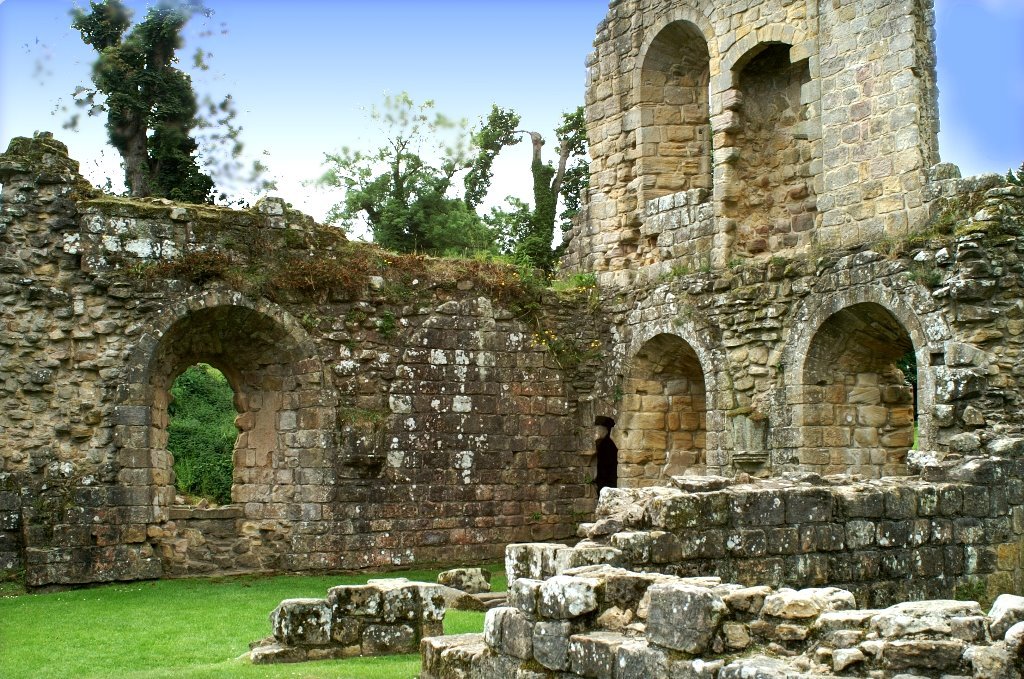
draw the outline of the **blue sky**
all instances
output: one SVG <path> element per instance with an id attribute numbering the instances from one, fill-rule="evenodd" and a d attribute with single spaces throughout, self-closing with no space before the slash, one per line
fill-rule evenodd
<path id="1" fill-rule="evenodd" d="M 371 146 L 374 136 L 365 112 L 386 94 L 408 91 L 415 100 L 435 99 L 440 112 L 476 120 L 494 103 L 515 109 L 523 115 L 523 126 L 549 135 L 561 114 L 582 102 L 585 76 L 584 60 L 591 50 L 596 25 L 608 9 L 606 0 L 333 0 L 206 0 L 215 11 L 212 19 L 195 18 L 188 28 L 182 62 L 188 64 L 196 45 L 212 52 L 211 71 L 196 76 L 196 88 L 216 96 L 232 93 L 241 112 L 242 136 L 253 156 L 262 158 L 280 184 L 277 193 L 319 219 L 338 197 L 302 183 L 321 174 L 323 153 L 344 146 Z M 1005 170 L 1024 162 L 1024 0 L 936 0 L 941 121 L 940 148 L 944 160 L 957 163 L 965 174 Z M 68 145 L 92 181 L 121 177 L 116 153 L 106 147 L 101 118 L 86 119 L 77 133 L 59 129 L 68 115 L 59 111 L 77 84 L 88 84 L 93 53 L 70 27 L 68 0 L 0 0 L 0 146 L 11 137 L 49 128 Z M 510 192 L 528 198 L 528 148 L 524 144 L 499 158 L 493 195 L 497 200 Z M 128 1 L 141 19 L 146 2 Z"/>

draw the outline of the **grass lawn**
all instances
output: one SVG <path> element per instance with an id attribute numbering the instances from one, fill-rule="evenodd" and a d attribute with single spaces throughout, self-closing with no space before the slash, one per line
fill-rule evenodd
<path id="1" fill-rule="evenodd" d="M 239 657 L 248 651 L 248 643 L 271 634 L 268 615 L 284 598 L 325 597 L 329 587 L 341 584 L 362 584 L 379 574 L 360 575 L 247 577 L 140 582 L 42 594 L 0 591 L 0 675 L 3 679 L 68 677 L 149 679 L 164 678 L 286 678 L 411 679 L 420 671 L 419 655 L 412 655 L 262 666 L 254 666 Z M 445 620 L 446 635 L 482 630 L 484 613 L 448 611 Z M 438 571 L 394 572 L 395 577 L 434 582 Z M 493 589 L 504 590 L 504 576 L 499 566 L 494 568 Z"/>

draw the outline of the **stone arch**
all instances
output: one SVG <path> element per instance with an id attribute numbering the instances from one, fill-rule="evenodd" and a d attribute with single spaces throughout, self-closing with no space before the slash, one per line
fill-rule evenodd
<path id="1" fill-rule="evenodd" d="M 636 146 L 639 150 L 637 173 L 640 178 L 641 199 L 646 200 L 686 190 L 712 187 L 712 143 L 710 125 L 710 81 L 712 74 L 712 61 L 716 56 L 713 31 L 706 17 L 696 10 L 683 6 L 664 18 L 650 31 L 639 53 L 634 85 L 639 111 L 639 125 L 636 135 Z"/>
<path id="2" fill-rule="evenodd" d="M 235 445 L 232 499 L 244 519 L 254 521 L 284 521 L 300 519 L 297 489 L 304 495 L 322 496 L 330 486 L 327 444 L 321 431 L 333 422 L 332 400 L 324 393 L 328 383 L 313 342 L 307 336 L 299 323 L 280 307 L 265 301 L 252 302 L 239 293 L 212 291 L 188 298 L 167 308 L 142 334 L 130 360 L 117 417 L 117 431 L 122 467 L 134 470 L 132 475 L 124 475 L 131 495 L 147 508 L 147 522 L 167 521 L 174 496 L 173 460 L 166 448 L 169 388 L 180 373 L 197 362 L 207 363 L 224 372 L 234 392 L 240 433 Z M 307 480 L 299 477 L 307 468 L 317 468 L 316 482 L 324 487 L 317 492 L 301 487 Z"/>
<path id="3" fill-rule="evenodd" d="M 722 463 L 715 454 L 709 455 L 709 432 L 717 432 L 716 383 L 709 350 L 698 342 L 683 339 L 697 334 L 651 325 L 632 342 L 629 360 L 623 369 L 621 398 L 613 434 L 618 450 L 618 482 L 621 488 L 659 484 L 669 476 L 691 473 L 706 473 L 710 462 L 717 467 Z"/>
<path id="4" fill-rule="evenodd" d="M 817 197 L 821 152 L 817 118 L 816 89 L 812 84 L 809 57 L 813 45 L 796 46 L 793 42 L 801 39 L 798 30 L 789 26 L 769 26 L 745 37 L 732 46 L 723 60 L 728 88 L 722 95 L 723 113 L 715 129 L 723 133 L 728 152 L 723 152 L 725 186 L 721 194 L 723 215 L 730 220 L 732 254 L 742 257 L 758 256 L 810 245 L 818 220 Z"/>
<path id="5" fill-rule="evenodd" d="M 779 467 L 799 468 L 826 473 L 858 473 L 866 476 L 899 475 L 908 473 L 904 458 L 911 445 L 915 421 L 918 428 L 918 448 L 927 449 L 931 443 L 931 414 L 934 390 L 932 362 L 933 348 L 950 335 L 938 314 L 919 315 L 913 308 L 930 308 L 925 299 L 919 299 L 915 289 L 897 290 L 881 286 L 859 286 L 823 296 L 814 306 L 804 305 L 796 312 L 795 334 L 787 345 L 783 360 L 789 405 L 794 428 L 793 445 Z M 917 409 L 915 414 L 912 390 L 894 365 L 907 349 L 913 349 L 917 365 Z"/>

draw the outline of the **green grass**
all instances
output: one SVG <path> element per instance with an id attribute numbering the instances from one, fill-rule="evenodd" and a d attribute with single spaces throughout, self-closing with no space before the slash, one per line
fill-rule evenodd
<path id="1" fill-rule="evenodd" d="M 148 679 L 167 678 L 284 678 L 413 679 L 420 670 L 419 655 L 411 655 L 282 665 L 256 666 L 238 658 L 248 651 L 248 643 L 270 635 L 269 614 L 284 598 L 325 597 L 329 587 L 341 584 L 361 584 L 379 574 L 360 575 L 247 577 L 140 582 L 42 594 L 13 593 L 8 587 L 0 595 L 0 676 L 6 679 L 59 677 Z M 448 611 L 445 620 L 446 635 L 482 630 L 483 613 Z M 417 571 L 392 574 L 397 577 L 434 582 L 438 571 Z M 495 568 L 494 590 L 504 589 L 504 577 L 499 568 Z"/>

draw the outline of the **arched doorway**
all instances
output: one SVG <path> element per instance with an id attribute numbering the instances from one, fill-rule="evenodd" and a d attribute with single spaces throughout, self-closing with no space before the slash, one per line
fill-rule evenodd
<path id="1" fill-rule="evenodd" d="M 296 320 L 275 305 L 261 301 L 252 303 L 237 293 L 210 290 L 167 306 L 149 327 L 142 329 L 125 375 L 115 429 L 122 489 L 135 523 L 148 524 L 147 538 L 162 559 L 164 573 L 187 574 L 226 569 L 259 570 L 302 567 L 311 557 L 307 543 L 299 540 L 304 534 L 328 531 L 321 522 L 330 517 L 335 490 L 335 460 L 332 452 L 336 397 L 326 384 L 316 347 Z M 174 459 L 167 447 L 171 386 L 185 369 L 203 362 L 221 371 L 233 390 L 238 434 L 232 454 L 230 504 L 214 509 L 175 505 Z"/>
<path id="2" fill-rule="evenodd" d="M 312 400 L 301 396 L 303 391 L 319 389 L 319 376 L 314 375 L 312 383 L 303 373 L 302 360 L 305 356 L 295 340 L 283 325 L 266 314 L 244 306 L 223 305 L 195 310 L 178 319 L 162 337 L 151 360 L 148 385 L 151 396 L 152 422 L 150 445 L 157 463 L 173 464 L 167 449 L 168 408 L 172 383 L 188 367 L 198 363 L 208 363 L 223 373 L 234 391 L 239 433 L 234 450 L 231 501 L 244 505 L 246 518 L 287 518 L 293 498 L 297 457 L 305 442 L 298 439 L 302 403 Z M 168 489 L 174 488 L 169 478 Z"/>
<path id="3" fill-rule="evenodd" d="M 696 352 L 690 344 L 676 335 L 660 334 L 645 343 L 634 357 L 625 378 L 616 438 L 619 450 L 618 482 L 621 487 L 654 486 L 671 476 L 702 470 L 706 467 L 707 396 L 704 373 Z"/>
<path id="4" fill-rule="evenodd" d="M 202 506 L 230 504 L 233 481 L 234 451 L 239 432 L 236 423 L 239 414 L 235 408 L 235 393 L 228 379 L 221 371 L 207 363 L 197 363 L 187 368 L 173 381 L 170 391 L 172 397 L 169 404 L 168 447 L 173 456 L 177 495 L 176 504 L 188 503 Z"/>

